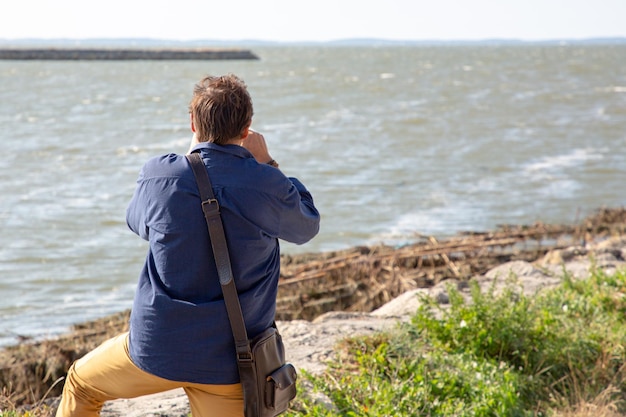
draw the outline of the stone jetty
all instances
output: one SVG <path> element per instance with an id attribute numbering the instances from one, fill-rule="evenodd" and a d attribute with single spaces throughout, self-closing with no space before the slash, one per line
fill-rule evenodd
<path id="1" fill-rule="evenodd" d="M 241 49 L 191 48 L 149 49 L 127 48 L 129 49 L 106 48 L 1 48 L 0 53 L 0 60 L 256 60 L 260 58 L 249 50 Z"/>

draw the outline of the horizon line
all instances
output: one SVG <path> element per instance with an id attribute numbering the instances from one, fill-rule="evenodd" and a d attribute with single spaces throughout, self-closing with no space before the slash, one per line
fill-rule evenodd
<path id="1" fill-rule="evenodd" d="M 34 37 L 6 38 L 0 37 L 0 42 L 117 42 L 131 42 L 136 41 L 156 43 L 205 43 L 209 42 L 218 43 L 292 44 L 322 44 L 345 43 L 371 43 L 375 42 L 395 44 L 408 43 L 483 43 L 488 42 L 533 43 L 574 42 L 626 41 L 626 36 L 598 36 L 594 37 L 566 38 L 568 37 L 559 38 L 527 39 L 510 37 L 494 37 L 475 39 L 443 39 L 439 38 L 425 39 L 394 39 L 371 37 L 361 37 L 341 38 L 326 40 L 281 40 L 259 39 L 179 39 L 148 37 L 95 37 L 75 38 L 69 37 L 47 38 Z"/>

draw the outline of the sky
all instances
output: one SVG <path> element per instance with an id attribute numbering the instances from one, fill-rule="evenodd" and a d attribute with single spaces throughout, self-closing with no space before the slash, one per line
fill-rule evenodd
<path id="1" fill-rule="evenodd" d="M 375 38 L 391 40 L 465 40 L 508 39 L 533 40 L 582 39 L 604 37 L 626 37 L 626 0 L 314 0 L 308 1 L 286 0 L 110 0 L 4 0 L 0 10 L 0 39 L 11 40 L 29 38 L 57 39 L 124 38 L 145 38 L 175 40 L 220 40 L 321 41 L 361 38 Z"/>

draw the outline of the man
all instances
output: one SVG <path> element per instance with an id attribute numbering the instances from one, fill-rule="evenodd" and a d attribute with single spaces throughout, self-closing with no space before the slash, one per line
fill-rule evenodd
<path id="1" fill-rule="evenodd" d="M 183 155 L 170 154 L 148 160 L 141 171 L 136 190 L 127 210 L 127 223 L 131 230 L 149 242 L 149 251 L 137 286 L 130 322 L 130 331 L 109 340 L 73 364 L 69 370 L 57 416 L 97 417 L 104 402 L 117 398 L 129 398 L 182 387 L 186 391 L 194 417 L 225 416 L 243 416 L 243 395 L 238 373 L 233 338 L 227 315 L 197 186 L 190 166 Z M 189 152 L 199 152 L 208 171 L 219 204 L 234 275 L 248 334 L 252 338 L 270 326 L 274 321 L 280 264 L 279 239 L 303 245 L 318 233 L 320 217 L 309 192 L 297 179 L 285 177 L 272 158 L 262 135 L 250 129 L 253 111 L 252 102 L 244 82 L 234 75 L 205 78 L 196 85 L 190 105 L 191 129 L 194 134 Z"/>

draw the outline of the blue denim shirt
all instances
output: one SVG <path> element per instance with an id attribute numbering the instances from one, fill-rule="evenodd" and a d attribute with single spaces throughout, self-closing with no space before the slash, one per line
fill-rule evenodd
<path id="1" fill-rule="evenodd" d="M 127 210 L 127 223 L 131 230 L 149 242 L 149 249 L 136 291 L 130 321 L 130 356 L 136 365 L 149 373 L 172 380 L 212 384 L 231 384 L 239 381 L 233 338 L 225 307 L 197 186 L 189 163 L 183 155 L 170 154 L 150 159 L 141 170 L 136 190 Z M 307 189 L 296 178 L 288 178 L 278 169 L 257 162 L 245 148 L 234 145 L 223 146 L 202 142 L 194 148 L 199 150 L 212 182 L 215 195 L 219 203 L 234 276 L 249 337 L 254 337 L 272 324 L 275 315 L 280 263 L 279 238 L 301 245 L 313 238 L 319 230 L 320 216 Z"/>

